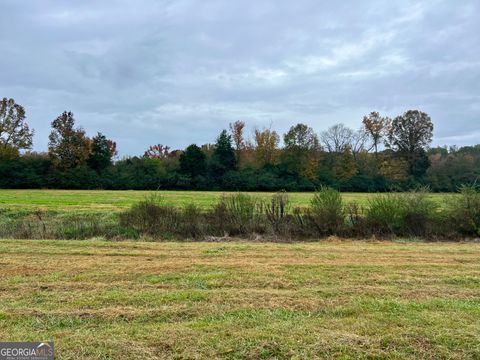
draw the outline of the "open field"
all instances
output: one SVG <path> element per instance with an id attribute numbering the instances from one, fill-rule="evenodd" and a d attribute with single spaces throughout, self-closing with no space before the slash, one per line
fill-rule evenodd
<path id="1" fill-rule="evenodd" d="M 176 191 L 116 191 L 94 190 L 11 190 L 1 189 L 0 194 L 0 207 L 15 209 L 37 209 L 61 211 L 84 211 L 91 212 L 96 211 L 100 212 L 119 211 L 127 209 L 133 204 L 144 199 L 153 193 L 157 193 L 164 199 L 165 203 L 177 206 L 182 206 L 193 203 L 205 209 L 214 204 L 226 192 Z M 370 198 L 378 194 L 358 193 L 343 193 L 345 202 L 355 202 L 365 206 Z M 288 193 L 292 206 L 307 206 L 314 193 Z M 441 205 L 450 194 L 430 194 L 432 198 Z M 270 199 L 272 193 L 250 193 L 261 199 Z"/>
<path id="2" fill-rule="evenodd" d="M 68 359 L 225 358 L 373 358 L 478 359 L 480 355 L 480 243 L 383 243 L 330 241 L 308 244 L 236 243 L 168 243 L 81 241 L 35 241 L 1 240 L 0 245 L 0 339 L 15 341 L 55 339 L 58 358 Z"/>

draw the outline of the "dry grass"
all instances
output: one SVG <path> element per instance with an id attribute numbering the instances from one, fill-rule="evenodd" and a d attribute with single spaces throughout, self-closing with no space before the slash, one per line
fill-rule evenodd
<path id="1" fill-rule="evenodd" d="M 33 241 L 1 240 L 0 248 L 0 339 L 13 341 L 55 339 L 59 358 L 69 359 L 222 358 L 394 358 L 459 359 L 480 358 L 480 245 L 471 243 L 351 242 L 332 239 L 321 243 L 287 244 L 231 242 L 227 243 L 171 243 L 80 241 Z"/>

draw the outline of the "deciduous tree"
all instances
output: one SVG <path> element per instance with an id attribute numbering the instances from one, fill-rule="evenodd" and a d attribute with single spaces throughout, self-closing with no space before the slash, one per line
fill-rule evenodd
<path id="1" fill-rule="evenodd" d="M 246 145 L 244 137 L 244 129 L 246 124 L 242 121 L 235 121 L 234 123 L 230 123 L 229 125 L 233 143 L 237 152 L 238 153 L 242 151 L 245 147 Z"/>
<path id="2" fill-rule="evenodd" d="M 254 134 L 254 157 L 256 165 L 261 168 L 268 164 L 273 165 L 277 163 L 279 154 L 278 147 L 280 140 L 279 135 L 274 131 L 270 129 L 262 129 L 264 130 L 255 129 Z"/>
<path id="3" fill-rule="evenodd" d="M 56 166 L 62 169 L 69 169 L 85 163 L 89 155 L 89 139 L 86 137 L 85 132 L 82 128 L 75 128 L 75 122 L 73 112 L 64 112 L 52 122 L 52 131 L 49 136 L 49 154 Z"/>
<path id="4" fill-rule="evenodd" d="M 33 132 L 29 127 L 25 120 L 25 112 L 23 107 L 15 102 L 14 99 L 3 98 L 0 104 L 0 147 L 9 152 L 16 149 L 16 150 L 29 149 L 32 147 L 33 137 Z"/>
<path id="5" fill-rule="evenodd" d="M 288 132 L 284 136 L 284 154 L 283 158 L 290 171 L 294 172 L 298 175 L 303 176 L 311 180 L 315 180 L 318 166 L 320 151 L 320 147 L 318 138 L 313 129 L 304 124 L 300 123 L 290 128 Z"/>
<path id="6" fill-rule="evenodd" d="M 357 174 L 358 170 L 354 157 L 350 148 L 347 146 L 339 156 L 338 154 L 337 160 L 334 164 L 334 172 L 337 178 L 342 181 L 348 181 Z"/>
<path id="7" fill-rule="evenodd" d="M 391 154 L 387 152 L 379 154 L 378 158 L 380 162 L 379 167 L 379 174 L 391 180 L 400 181 L 405 180 L 408 175 L 408 165 L 407 161 L 402 158 L 396 157 Z"/>
<path id="8" fill-rule="evenodd" d="M 375 154 L 378 154 L 378 146 L 382 143 L 383 139 L 387 134 L 387 130 L 392 120 L 387 117 L 382 117 L 379 112 L 372 112 L 363 118 L 363 126 L 365 131 L 368 135 L 370 137 Z"/>
<path id="9" fill-rule="evenodd" d="M 354 135 L 354 131 L 343 124 L 337 124 L 322 132 L 320 136 L 320 139 L 323 147 L 326 151 L 334 153 L 342 153 L 347 147 L 351 147 L 352 139 Z"/>
<path id="10" fill-rule="evenodd" d="M 247 159 L 247 150 L 248 146 L 244 136 L 245 122 L 239 120 L 229 124 L 231 136 L 235 150 L 237 161 L 238 166 L 244 165 Z"/>
<path id="11" fill-rule="evenodd" d="M 409 173 L 418 176 L 423 175 L 426 171 L 429 165 L 428 159 L 426 151 L 432 140 L 433 134 L 433 124 L 430 117 L 426 113 L 416 110 L 409 110 L 402 115 L 395 118 L 392 122 L 388 130 L 388 139 L 387 146 L 407 161 L 409 165 Z"/>

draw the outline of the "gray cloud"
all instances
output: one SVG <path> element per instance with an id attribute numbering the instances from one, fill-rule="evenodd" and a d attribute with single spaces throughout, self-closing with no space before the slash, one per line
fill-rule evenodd
<path id="1" fill-rule="evenodd" d="M 334 3 L 315 0 L 284 1 L 274 0 L 239 1 L 203 0 L 145 1 L 107 0 L 103 1 L 3 0 L 0 11 L 0 96 L 12 97 L 26 107 L 29 122 L 36 129 L 35 150 L 45 150 L 51 121 L 64 110 L 73 110 L 79 123 L 91 134 L 100 131 L 117 141 L 121 154 L 140 154 L 150 144 L 161 143 L 180 148 L 194 142 L 201 143 L 212 142 L 221 128 L 238 119 L 246 120 L 250 128 L 271 125 L 282 133 L 295 122 L 305 122 L 320 131 L 339 121 L 357 128 L 363 115 L 375 109 L 393 117 L 412 107 L 429 112 L 436 125 L 436 144 L 476 144 L 480 135 L 480 25 L 477 18 L 480 13 L 480 4 L 474 0 L 458 2 L 436 0 L 428 1 L 341 1 Z"/>

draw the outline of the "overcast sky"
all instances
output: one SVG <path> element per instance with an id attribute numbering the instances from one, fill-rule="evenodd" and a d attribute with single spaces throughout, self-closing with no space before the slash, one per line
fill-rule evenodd
<path id="1" fill-rule="evenodd" d="M 39 151 L 46 150 L 51 121 L 65 110 L 73 111 L 78 124 L 91 136 L 100 131 L 117 142 L 121 155 L 143 154 L 148 145 L 160 143 L 179 149 L 193 142 L 199 144 L 213 142 L 221 129 L 237 119 L 246 121 L 250 132 L 255 127 L 272 127 L 282 133 L 295 123 L 304 122 L 319 132 L 338 122 L 358 128 L 364 115 L 375 109 L 388 116 L 395 116 L 409 109 L 420 109 L 430 114 L 435 125 L 435 144 L 480 144 L 480 2 L 476 0 L 417 1 L 225 0 L 128 0 L 81 0 L 73 1 L 23 0 L 0 0 L 0 97 L 12 97 L 25 107 L 29 124 L 35 129 L 34 148 Z"/>

